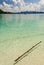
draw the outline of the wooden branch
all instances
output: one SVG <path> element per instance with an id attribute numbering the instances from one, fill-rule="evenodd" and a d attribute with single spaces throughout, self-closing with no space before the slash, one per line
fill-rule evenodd
<path id="1" fill-rule="evenodd" d="M 15 61 L 14 65 L 26 56 L 27 56 L 27 54 L 31 51 L 43 41 L 41 41 L 39 42 L 33 46 L 28 50 L 16 59 L 13 61 Z"/>

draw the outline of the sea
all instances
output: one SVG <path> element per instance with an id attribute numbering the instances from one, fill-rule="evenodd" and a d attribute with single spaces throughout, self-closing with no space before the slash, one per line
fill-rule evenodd
<path id="1" fill-rule="evenodd" d="M 35 49 L 20 61 L 15 65 L 44 65 L 44 14 L 0 14 L 0 65 L 14 65 L 15 60 L 14 62 L 15 58 L 16 59 L 25 52 L 29 49 L 34 45 L 39 42 L 42 41 L 36 49 Z"/>

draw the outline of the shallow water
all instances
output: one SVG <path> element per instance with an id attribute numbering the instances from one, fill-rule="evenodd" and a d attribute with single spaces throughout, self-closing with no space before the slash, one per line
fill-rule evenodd
<path id="1" fill-rule="evenodd" d="M 7 14 L 1 14 L 0 17 L 0 65 L 13 65 L 14 64 L 14 60 L 26 51 L 30 48 L 35 44 L 39 42 L 39 41 L 43 41 L 42 42 L 39 47 L 26 57 L 16 64 L 17 65 L 25 65 L 23 64 L 28 65 L 43 65 L 44 63 L 44 13 L 43 15 L 41 14 L 37 14 L 25 15 L 21 15 Z"/>

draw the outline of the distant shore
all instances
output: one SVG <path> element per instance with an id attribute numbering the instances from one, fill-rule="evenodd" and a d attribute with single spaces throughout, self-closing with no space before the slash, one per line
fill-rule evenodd
<path id="1" fill-rule="evenodd" d="M 16 12 L 5 12 L 2 10 L 0 10 L 0 14 L 44 14 L 44 12 L 40 12 L 42 11 L 38 12 L 40 11 L 28 11 Z"/>

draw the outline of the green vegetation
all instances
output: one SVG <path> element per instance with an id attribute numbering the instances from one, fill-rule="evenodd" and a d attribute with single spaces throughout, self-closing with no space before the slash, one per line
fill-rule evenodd
<path id="1" fill-rule="evenodd" d="M 0 8 L 0 14 L 3 13 L 4 13 Z"/>
<path id="2" fill-rule="evenodd" d="M 12 12 L 4 12 L 4 11 L 0 9 L 0 14 L 12 14 Z"/>

